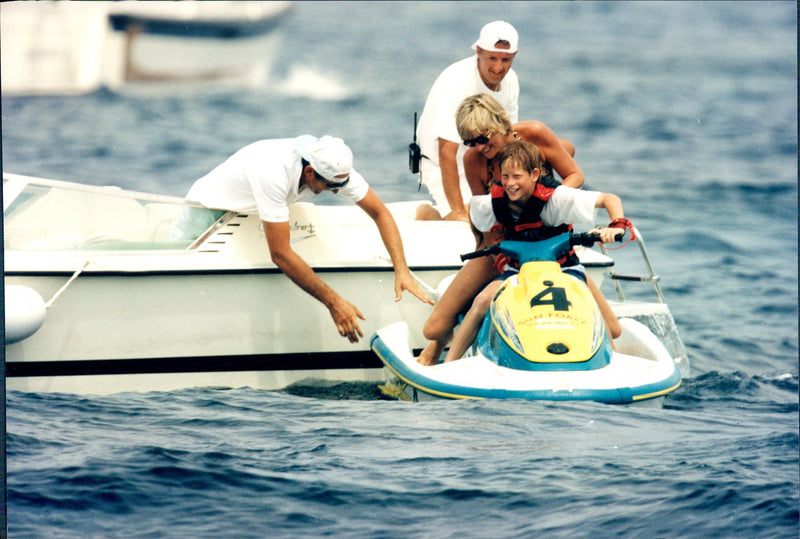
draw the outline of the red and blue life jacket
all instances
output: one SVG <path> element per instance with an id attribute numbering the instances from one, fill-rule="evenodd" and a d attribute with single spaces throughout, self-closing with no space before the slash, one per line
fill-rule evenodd
<path id="1" fill-rule="evenodd" d="M 571 224 L 564 224 L 556 226 L 546 226 L 541 219 L 541 212 L 553 193 L 560 183 L 550 177 L 543 177 L 538 180 L 532 195 L 525 204 L 519 217 L 515 219 L 510 209 L 508 196 L 500 184 L 493 185 L 490 191 L 494 215 L 499 223 L 491 230 L 503 232 L 505 239 L 515 241 L 541 241 L 573 230 Z M 571 247 L 569 252 L 557 261 L 563 268 L 581 263 Z"/>

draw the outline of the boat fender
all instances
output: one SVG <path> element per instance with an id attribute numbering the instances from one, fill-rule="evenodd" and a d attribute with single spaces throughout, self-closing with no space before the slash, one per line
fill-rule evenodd
<path id="1" fill-rule="evenodd" d="M 7 285 L 5 289 L 5 343 L 9 344 L 23 340 L 32 335 L 43 325 L 46 314 L 46 305 L 39 293 L 29 287 L 18 285 Z"/>

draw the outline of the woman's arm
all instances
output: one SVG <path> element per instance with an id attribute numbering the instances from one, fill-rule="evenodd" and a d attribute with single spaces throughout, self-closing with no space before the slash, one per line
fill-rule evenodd
<path id="1" fill-rule="evenodd" d="M 562 178 L 562 185 L 580 189 L 584 182 L 584 176 L 582 171 L 563 144 L 551 129 L 541 122 L 537 121 L 525 121 L 515 124 L 514 129 L 524 141 L 535 144 L 541 151 L 545 159 Z"/>

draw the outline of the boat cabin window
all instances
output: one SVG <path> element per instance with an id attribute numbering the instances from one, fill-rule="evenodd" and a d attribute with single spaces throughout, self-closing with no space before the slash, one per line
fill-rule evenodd
<path id="1" fill-rule="evenodd" d="M 4 249 L 9 250 L 29 250 L 50 251 L 73 250 L 115 251 L 122 250 L 186 250 L 221 216 L 218 211 L 192 207 L 166 197 L 138 197 L 116 188 L 98 188 L 78 189 L 42 184 L 29 183 L 17 193 L 4 179 L 4 195 L 11 194 L 4 202 Z M 192 216 L 206 217 L 207 227 L 187 233 L 185 228 L 176 227 L 182 216 L 191 208 Z"/>

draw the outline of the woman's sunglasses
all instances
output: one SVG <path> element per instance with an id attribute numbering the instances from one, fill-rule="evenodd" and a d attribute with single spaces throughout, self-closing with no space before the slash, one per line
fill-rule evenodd
<path id="1" fill-rule="evenodd" d="M 489 141 L 489 136 L 485 135 L 480 135 L 472 139 L 462 141 L 467 147 L 473 147 L 477 145 L 486 145 Z"/>

